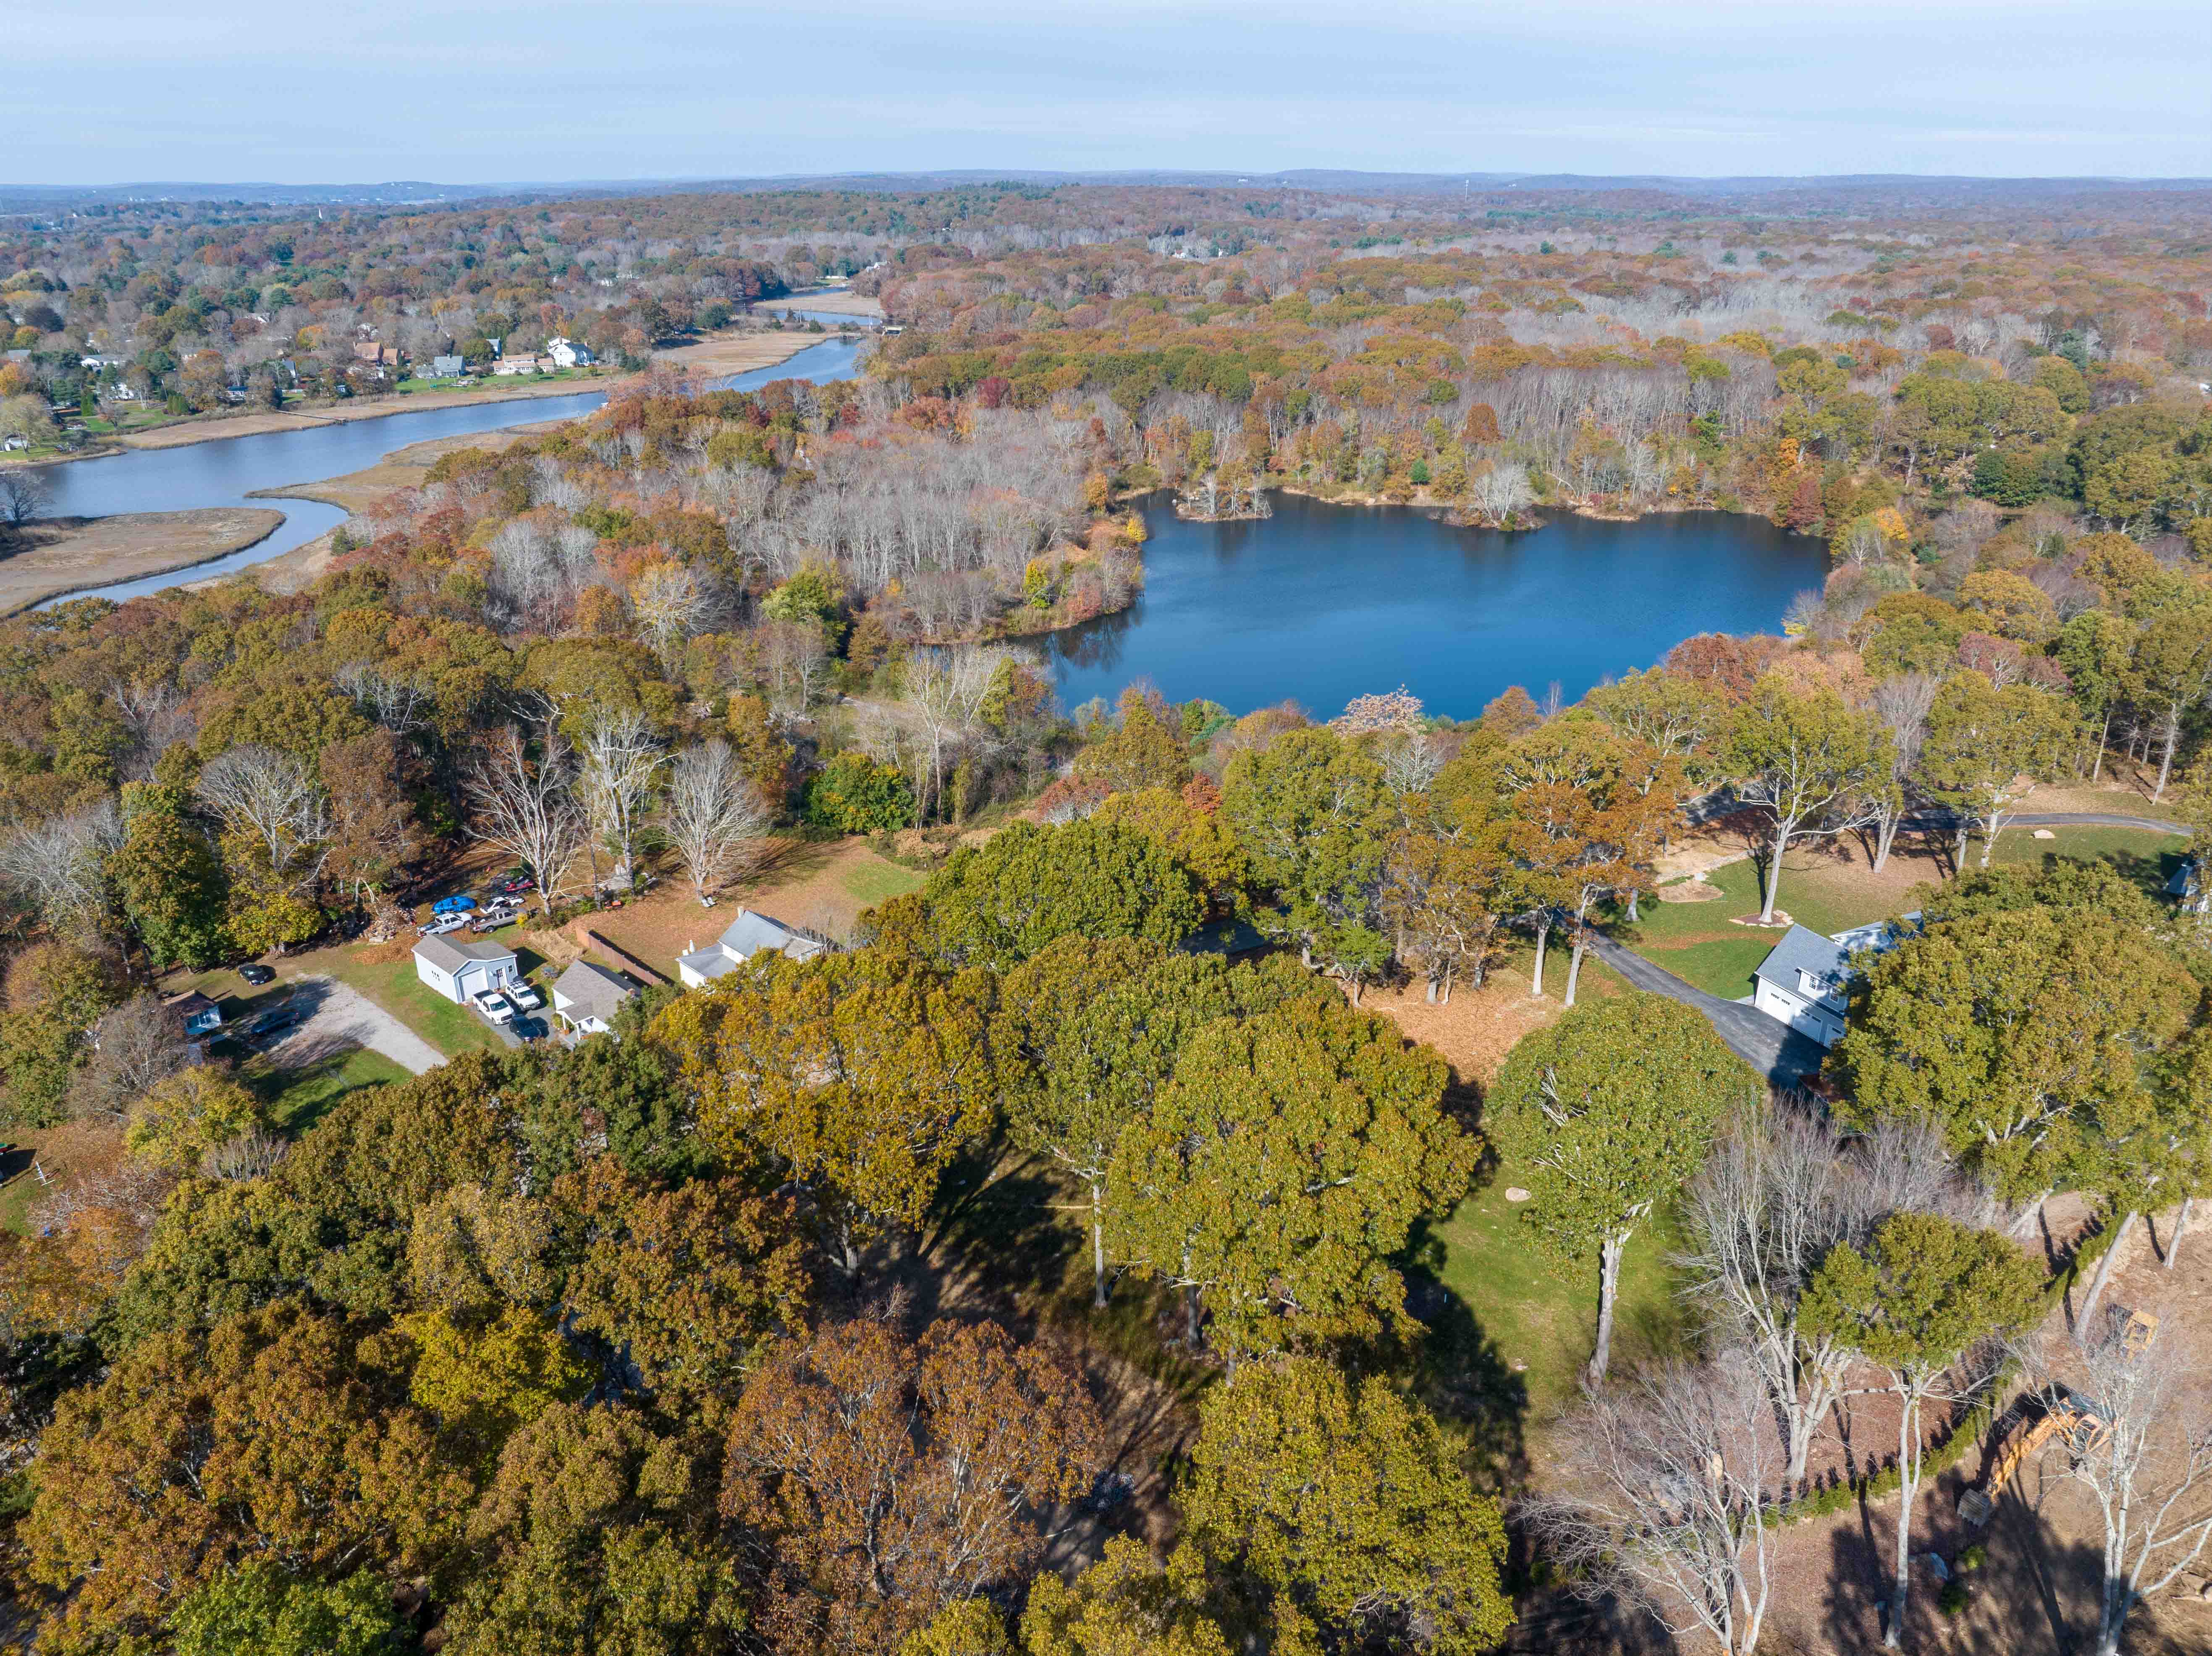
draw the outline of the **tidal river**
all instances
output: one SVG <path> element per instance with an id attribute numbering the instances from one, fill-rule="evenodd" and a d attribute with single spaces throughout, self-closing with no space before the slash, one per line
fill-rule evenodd
<path id="1" fill-rule="evenodd" d="M 1559 515 L 1534 531 L 1510 534 L 1453 527 L 1424 510 L 1340 507 L 1277 493 L 1272 519 L 1225 525 L 1181 521 L 1164 493 L 1148 505 L 1145 593 L 1133 608 L 1048 638 L 1044 646 L 1064 704 L 1071 707 L 1147 678 L 1173 701 L 1208 697 L 1239 714 L 1290 697 L 1317 718 L 1334 717 L 1354 695 L 1407 687 L 1434 713 L 1469 718 L 1508 686 L 1520 683 L 1540 701 L 1554 682 L 1570 702 L 1605 678 L 1654 664 L 1677 642 L 1697 633 L 1776 631 L 1794 594 L 1822 585 L 1828 561 L 1820 541 L 1785 534 L 1760 519 L 1712 513 L 1658 515 L 1628 523 Z"/>
<path id="2" fill-rule="evenodd" d="M 269 538 L 222 560 L 69 596 L 121 600 L 233 572 L 291 550 L 343 522 L 345 512 L 323 503 L 292 498 L 248 500 L 253 491 L 299 486 L 368 468 L 394 450 L 430 439 L 488 432 L 517 425 L 582 416 L 605 403 L 605 393 L 593 393 L 396 413 L 388 416 L 158 449 L 140 450 L 47 468 L 50 515 L 88 517 L 241 505 L 277 507 L 287 519 Z M 805 379 L 818 384 L 854 377 L 859 344 L 851 339 L 830 339 L 769 367 L 712 382 L 717 388 L 748 390 L 782 379 Z"/>

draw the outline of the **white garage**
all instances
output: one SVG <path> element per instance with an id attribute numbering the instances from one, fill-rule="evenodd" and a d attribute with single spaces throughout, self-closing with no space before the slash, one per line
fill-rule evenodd
<path id="1" fill-rule="evenodd" d="M 502 989 L 518 981 L 517 958 L 514 951 L 492 943 L 456 941 L 444 935 L 423 938 L 413 950 L 419 980 L 450 1001 L 465 1005 L 473 996 L 488 990 Z"/>

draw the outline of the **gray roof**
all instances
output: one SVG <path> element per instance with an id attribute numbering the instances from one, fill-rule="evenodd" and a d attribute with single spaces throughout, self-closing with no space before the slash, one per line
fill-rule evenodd
<path id="1" fill-rule="evenodd" d="M 1754 972 L 1754 976 L 1772 982 L 1795 994 L 1801 993 L 1797 974 L 1802 972 L 1833 984 L 1838 995 L 1843 980 L 1850 974 L 1849 955 L 1844 946 L 1802 925 L 1793 925 Z"/>
<path id="2" fill-rule="evenodd" d="M 817 940 L 804 937 L 794 929 L 770 917 L 743 908 L 719 939 L 721 948 L 742 961 L 763 949 L 787 954 L 794 959 L 805 960 L 823 952 L 825 945 Z"/>
<path id="3" fill-rule="evenodd" d="M 513 962 L 517 958 L 512 949 L 491 943 L 457 942 L 447 935 L 426 937 L 416 945 L 414 954 L 451 976 L 470 962 Z"/>
<path id="4" fill-rule="evenodd" d="M 580 959 L 564 970 L 552 985 L 555 1009 L 579 1022 L 592 1018 L 611 1022 L 623 1004 L 636 993 L 636 986 L 624 975 Z"/>
<path id="5" fill-rule="evenodd" d="M 714 980 L 735 969 L 740 962 L 718 943 L 711 947 L 680 956 L 680 964 L 705 980 Z"/>

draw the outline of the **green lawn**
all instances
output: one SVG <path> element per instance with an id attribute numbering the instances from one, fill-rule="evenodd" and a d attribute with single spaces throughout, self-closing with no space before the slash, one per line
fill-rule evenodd
<path id="1" fill-rule="evenodd" d="M 382 1054 L 356 1047 L 306 1066 L 284 1071 L 258 1061 L 249 1066 L 242 1077 L 260 1098 L 272 1126 L 289 1137 L 307 1129 L 346 1094 L 358 1088 L 407 1080 L 410 1072 Z"/>
<path id="2" fill-rule="evenodd" d="M 2007 828 L 2000 833 L 1992 860 L 1998 864 L 2039 864 L 2047 855 L 2108 861 L 2121 871 L 2134 876 L 2155 892 L 2178 864 L 2187 841 L 2179 836 L 2120 828 L 2063 827 L 2051 830 L 2055 837 L 2051 840 L 2037 840 L 2031 828 Z M 1966 866 L 1978 865 L 1980 841 L 1970 841 Z"/>
<path id="3" fill-rule="evenodd" d="M 0 1228 L 20 1234 L 27 1234 L 29 1210 L 43 1188 L 27 1167 L 3 1189 L 0 1189 Z M 10 1157 L 8 1164 L 12 1168 L 19 1157 Z"/>
<path id="4" fill-rule="evenodd" d="M 1692 903 L 1642 902 L 1635 925 L 1616 914 L 1607 928 L 1614 937 L 1699 988 L 1729 1000 L 1740 998 L 1751 992 L 1751 973 L 1774 947 L 1777 933 L 1733 925 L 1734 919 L 1756 913 L 1760 898 L 1756 869 L 1745 860 L 1713 870 L 1707 883 L 1724 894 L 1721 899 Z M 1797 913 L 1790 870 L 1784 869 L 1784 901 L 1793 914 Z M 1813 924 L 1834 919 L 1824 904 Z"/>
<path id="5" fill-rule="evenodd" d="M 921 874 L 872 855 L 858 861 L 841 876 L 841 883 L 845 891 L 865 906 L 871 906 L 921 889 L 927 880 Z"/>
<path id="6" fill-rule="evenodd" d="M 1703 990 L 1734 1000 L 1751 992 L 1751 974 L 1777 942 L 1777 933 L 1735 925 L 1734 919 L 1756 913 L 1761 898 L 1757 866 L 1747 859 L 1712 870 L 1707 882 L 1723 895 L 1701 903 L 1645 902 L 1632 926 L 1616 913 L 1606 917 L 1610 934 Z M 1913 887 L 1893 876 L 1877 881 L 1855 847 L 1848 861 L 1817 846 L 1793 852 L 1785 862 L 1778 906 L 1796 922 L 1826 936 L 1897 914 L 1914 907 Z M 2031 828 L 2010 828 L 2000 834 L 1993 863 L 2036 865 L 2050 856 L 2106 860 L 2155 892 L 2178 861 L 2182 843 L 2177 837 L 2126 828 L 2077 827 L 2055 828 L 2051 840 L 2036 840 Z M 1979 866 L 1980 840 L 1969 840 L 1966 866 Z M 1924 861 L 1916 865 L 1934 874 L 1935 865 Z"/>
<path id="7" fill-rule="evenodd" d="M 1521 1206 L 1508 1202 L 1504 1192 L 1516 1183 L 1516 1168 L 1507 1162 L 1430 1234 L 1442 1250 L 1434 1273 L 1470 1317 L 1474 1332 L 1524 1387 L 1530 1418 L 1540 1422 L 1574 1398 L 1579 1371 L 1594 1348 L 1597 1311 L 1597 1263 L 1595 1258 L 1564 1266 L 1540 1247 Z M 1684 1349 L 1689 1336 L 1667 1256 L 1680 1245 L 1672 1225 L 1663 1219 L 1650 1222 L 1632 1238 L 1624 1256 L 1612 1361 L 1621 1368 Z"/>

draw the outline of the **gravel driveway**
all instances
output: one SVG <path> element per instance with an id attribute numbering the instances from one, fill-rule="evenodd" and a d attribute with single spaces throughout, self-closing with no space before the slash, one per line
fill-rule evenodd
<path id="1" fill-rule="evenodd" d="M 318 1061 L 347 1046 L 364 1047 L 385 1056 L 412 1073 L 421 1074 L 446 1062 L 444 1056 L 398 1019 L 349 986 L 319 974 L 294 980 L 293 998 L 303 1000 L 313 1009 L 305 1022 L 266 1052 L 273 1062 L 288 1069 Z"/>

